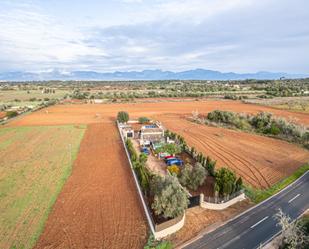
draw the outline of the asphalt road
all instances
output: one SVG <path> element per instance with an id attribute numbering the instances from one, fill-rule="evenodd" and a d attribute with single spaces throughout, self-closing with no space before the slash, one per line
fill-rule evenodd
<path id="1" fill-rule="evenodd" d="M 296 182 L 288 187 L 278 194 L 258 205 L 210 233 L 204 235 L 188 245 L 185 246 L 186 249 L 224 249 L 254 249 L 259 247 L 263 243 L 267 241 L 280 231 L 274 216 L 278 209 L 281 208 L 283 212 L 289 215 L 292 219 L 296 219 L 298 217 L 309 208 L 309 171 Z"/>

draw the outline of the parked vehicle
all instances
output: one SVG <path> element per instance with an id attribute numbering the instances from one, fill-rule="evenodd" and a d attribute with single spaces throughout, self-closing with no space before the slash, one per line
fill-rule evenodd
<path id="1" fill-rule="evenodd" d="M 167 162 L 168 167 L 169 166 L 173 165 L 182 166 L 183 165 L 183 161 L 179 159 L 176 158 L 168 161 Z"/>
<path id="2" fill-rule="evenodd" d="M 145 147 L 143 147 L 143 149 L 142 147 L 140 151 L 145 154 L 148 155 L 150 154 L 149 149 Z"/>
<path id="3" fill-rule="evenodd" d="M 174 156 L 170 155 L 168 155 L 163 158 L 166 160 L 172 158 L 174 158 Z"/>
<path id="4" fill-rule="evenodd" d="M 171 160 L 177 159 L 177 158 L 173 156 L 174 157 L 170 157 L 166 159 L 165 160 L 166 163 Z"/>
<path id="5" fill-rule="evenodd" d="M 170 154 L 165 152 L 161 152 L 160 154 L 159 152 L 159 158 L 164 159 L 166 158 L 164 157 L 170 156 Z"/>

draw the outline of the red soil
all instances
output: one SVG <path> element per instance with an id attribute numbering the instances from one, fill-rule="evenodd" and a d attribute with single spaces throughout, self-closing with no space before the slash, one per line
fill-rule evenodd
<path id="1" fill-rule="evenodd" d="M 147 234 L 147 226 L 140 203 L 119 136 L 113 122 L 118 111 L 125 110 L 134 118 L 142 116 L 158 118 L 170 129 L 184 136 L 189 144 L 213 158 L 218 160 L 218 166 L 227 166 L 235 170 L 238 175 L 242 176 L 247 183 L 260 188 L 267 187 L 295 171 L 299 166 L 308 161 L 309 153 L 297 146 L 282 141 L 236 131 L 194 124 L 181 118 L 184 114 L 188 114 L 197 109 L 202 115 L 215 109 L 249 113 L 265 111 L 287 118 L 293 118 L 300 123 L 309 125 L 309 115 L 302 113 L 294 113 L 262 106 L 246 104 L 236 101 L 189 101 L 181 102 L 136 103 L 126 104 L 89 104 L 59 105 L 50 107 L 12 121 L 9 126 L 75 124 L 90 124 L 82 142 L 78 158 L 74 165 L 72 174 L 65 185 L 48 219 L 45 229 L 35 248 L 141 248 L 145 242 Z"/>
<path id="2" fill-rule="evenodd" d="M 290 143 L 280 140 L 227 129 L 196 124 L 186 120 L 178 115 L 161 115 L 156 117 L 169 129 L 183 136 L 189 145 L 194 147 L 205 155 L 209 155 L 213 159 L 217 160 L 219 167 L 226 166 L 234 170 L 238 175 L 242 176 L 245 181 L 255 187 L 260 188 L 269 187 L 285 177 L 290 175 L 300 166 L 308 162 L 309 156 L 309 151 Z"/>
<path id="3" fill-rule="evenodd" d="M 115 125 L 111 123 L 105 124 L 93 124 L 89 125 L 84 138 L 81 144 L 80 151 L 74 164 L 72 173 L 61 192 L 46 223 L 44 231 L 34 248 L 103 248 L 114 249 L 142 248 L 146 241 L 147 231 L 147 226 L 134 182 L 129 167 L 122 144 Z"/>
<path id="4" fill-rule="evenodd" d="M 219 166 L 227 166 L 235 170 L 237 174 L 241 175 L 246 182 L 256 187 L 263 188 L 267 187 L 289 175 L 301 165 L 309 161 L 309 152 L 295 145 L 275 139 L 255 135 L 226 129 L 193 124 L 180 117 L 186 114 L 190 115 L 193 110 L 198 110 L 201 115 L 216 109 L 247 113 L 256 113 L 262 111 L 272 112 L 275 116 L 281 116 L 287 119 L 293 119 L 299 123 L 309 126 L 309 115 L 304 113 L 290 112 L 269 107 L 243 103 L 238 101 L 207 100 L 205 101 L 167 102 L 145 103 L 105 104 L 63 105 L 58 105 L 36 112 L 17 120 L 12 121 L 9 125 L 42 125 L 103 122 L 107 124 L 113 122 L 118 111 L 123 110 L 128 111 L 131 117 L 136 118 L 143 116 L 157 118 L 161 120 L 165 126 L 183 135 L 187 140 L 190 145 L 194 146 L 199 150 L 217 160 Z"/>
<path id="5" fill-rule="evenodd" d="M 6 112 L 0 112 L 0 119 L 4 118 L 5 116 L 6 118 Z"/>
<path id="6" fill-rule="evenodd" d="M 44 125 L 65 124 L 80 123 L 78 124 L 91 123 L 95 123 L 105 121 L 109 122 L 116 117 L 118 111 L 123 110 L 128 111 L 131 117 L 136 117 L 145 116 L 149 117 L 155 115 L 172 113 L 179 114 L 191 114 L 192 111 L 198 110 L 202 115 L 216 109 L 247 113 L 255 113 L 263 111 L 271 112 L 275 115 L 285 117 L 287 120 L 291 118 L 300 123 L 307 125 L 309 125 L 309 115 L 304 113 L 291 112 L 283 110 L 276 109 L 269 107 L 243 103 L 238 101 L 221 101 L 207 100 L 205 101 L 169 102 L 147 103 L 106 104 L 88 104 L 60 105 L 54 106 L 38 111 L 19 119 L 12 121 L 10 125 Z"/>

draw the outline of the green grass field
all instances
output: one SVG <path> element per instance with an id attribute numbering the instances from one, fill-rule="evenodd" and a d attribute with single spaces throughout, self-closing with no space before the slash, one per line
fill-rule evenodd
<path id="1" fill-rule="evenodd" d="M 44 228 L 44 224 L 53 205 L 66 180 L 71 173 L 72 165 L 77 154 L 86 126 L 80 126 L 66 125 L 68 126 L 20 127 L 0 128 L 0 222 L 0 249 L 13 249 L 32 248 Z"/>
<path id="2" fill-rule="evenodd" d="M 27 101 L 31 98 L 42 99 L 47 98 L 54 99 L 58 98 L 62 98 L 67 94 L 70 92 L 66 90 L 58 90 L 57 88 L 55 93 L 48 93 L 46 94 L 42 93 L 42 90 L 29 90 L 29 93 L 27 93 L 27 90 L 0 90 L 0 99 L 2 103 L 14 102 L 16 98 L 17 99 L 23 102 Z"/>

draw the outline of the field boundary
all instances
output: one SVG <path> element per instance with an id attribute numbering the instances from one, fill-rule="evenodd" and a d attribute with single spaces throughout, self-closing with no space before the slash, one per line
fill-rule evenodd
<path id="1" fill-rule="evenodd" d="M 77 127 L 73 125 L 61 125 L 59 126 L 41 126 L 5 127 L 1 127 L 2 134 L 10 134 L 11 139 L 1 141 L 8 141 L 7 147 L 2 147 L 4 155 L 9 152 L 14 154 L 17 149 L 22 154 L 16 153 L 13 157 L 14 161 L 3 161 L 5 167 L 6 162 L 11 162 L 10 167 L 13 169 L 8 170 L 8 175 L 4 175 L 5 179 L 1 185 L 4 194 L 1 199 L 7 206 L 1 205 L 0 210 L 3 206 L 3 213 L 0 224 L 3 241 L 0 237 L 0 248 L 33 248 L 44 230 L 47 221 L 57 200 L 72 172 L 75 160 L 80 149 L 80 145 L 84 137 L 86 129 L 85 125 Z M 20 200 L 27 200 L 20 204 L 13 204 L 6 196 L 13 196 L 11 189 L 7 184 L 13 177 L 18 190 L 22 184 L 25 190 L 20 195 Z M 21 155 L 24 161 L 17 167 L 14 162 Z M 43 164 L 44 168 L 41 166 L 43 157 L 48 157 L 49 161 Z M 28 178 L 37 180 L 35 184 L 29 184 Z M 19 213 L 19 217 L 13 219 L 15 213 Z M 65 137 L 65 140 L 57 139 Z M 34 197 L 32 193 L 36 193 Z M 46 174 L 46 172 L 53 175 Z M 22 168 L 22 171 L 18 170 Z"/>

